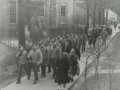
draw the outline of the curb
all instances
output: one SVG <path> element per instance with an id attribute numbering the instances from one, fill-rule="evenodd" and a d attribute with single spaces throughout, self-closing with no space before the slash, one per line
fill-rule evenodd
<path id="1" fill-rule="evenodd" d="M 76 83 L 79 79 L 80 78 L 84 75 L 85 71 L 85 69 L 82 74 L 76 79 L 70 87 L 68 87 L 68 90 L 72 90 L 71 89 Z M 118 31 L 110 40 L 107 44 L 107 47 L 111 41 L 118 35 Z M 94 61 L 90 63 L 88 67 L 91 66 Z"/>

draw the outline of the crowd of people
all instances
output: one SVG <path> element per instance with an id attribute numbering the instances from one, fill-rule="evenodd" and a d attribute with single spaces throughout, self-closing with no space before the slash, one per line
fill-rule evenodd
<path id="1" fill-rule="evenodd" d="M 19 50 L 16 56 L 18 61 L 18 76 L 17 83 L 21 83 L 21 78 L 22 70 L 24 69 L 27 75 L 28 79 L 29 80 L 31 76 L 31 70 L 33 70 L 34 74 L 34 84 L 36 84 L 39 79 L 38 71 L 39 72 L 40 70 L 41 74 L 41 77 L 45 78 L 46 76 L 46 72 L 48 73 L 53 72 L 53 78 L 58 85 L 58 90 L 60 90 L 60 87 L 62 83 L 65 90 L 66 86 L 66 83 L 69 83 L 70 81 L 74 81 L 73 77 L 78 74 L 79 65 L 78 61 L 79 61 L 81 57 L 81 53 L 84 53 L 86 48 L 86 45 L 87 41 L 90 48 L 95 48 L 96 41 L 98 37 L 102 37 L 100 38 L 102 39 L 104 44 L 106 44 L 106 41 L 108 37 L 108 35 L 111 35 L 112 31 L 110 28 L 106 27 L 102 27 L 100 28 L 94 28 L 94 29 L 90 31 L 89 29 L 88 34 L 84 33 L 85 32 L 81 33 L 77 34 L 78 33 L 72 33 L 65 36 L 59 36 L 59 35 L 55 38 L 51 39 L 50 40 L 48 36 L 44 41 L 40 41 L 36 44 L 29 42 L 26 45 L 26 47 L 21 46 L 20 45 Z M 47 70 L 49 71 L 46 71 Z"/>

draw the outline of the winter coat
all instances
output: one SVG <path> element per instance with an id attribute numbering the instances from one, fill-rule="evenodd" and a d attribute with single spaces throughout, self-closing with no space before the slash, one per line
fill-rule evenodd
<path id="1" fill-rule="evenodd" d="M 57 64 L 58 72 L 57 76 L 58 74 L 58 84 L 63 84 L 68 83 L 68 74 L 70 67 L 68 54 L 64 52 L 63 52 L 61 56 L 60 60 L 58 60 Z"/>

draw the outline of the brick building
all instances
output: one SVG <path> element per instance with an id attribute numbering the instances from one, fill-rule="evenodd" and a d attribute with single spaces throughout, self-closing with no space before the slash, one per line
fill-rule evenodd
<path id="1" fill-rule="evenodd" d="M 34 17 L 39 17 L 41 24 L 44 25 L 45 29 L 49 29 L 51 27 L 60 27 L 62 26 L 73 27 L 74 24 L 85 24 L 86 20 L 86 12 L 85 5 L 84 5 L 82 0 L 30 0 L 29 4 L 27 4 L 27 8 L 26 13 L 29 18 Z M 18 0 L 0 0 L 0 31 L 7 30 L 13 31 L 17 31 L 18 17 Z"/>

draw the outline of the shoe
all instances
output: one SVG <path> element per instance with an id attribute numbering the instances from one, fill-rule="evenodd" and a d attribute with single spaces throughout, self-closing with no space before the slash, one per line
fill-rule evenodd
<path id="1" fill-rule="evenodd" d="M 22 82 L 18 81 L 15 83 L 18 84 Z"/>

